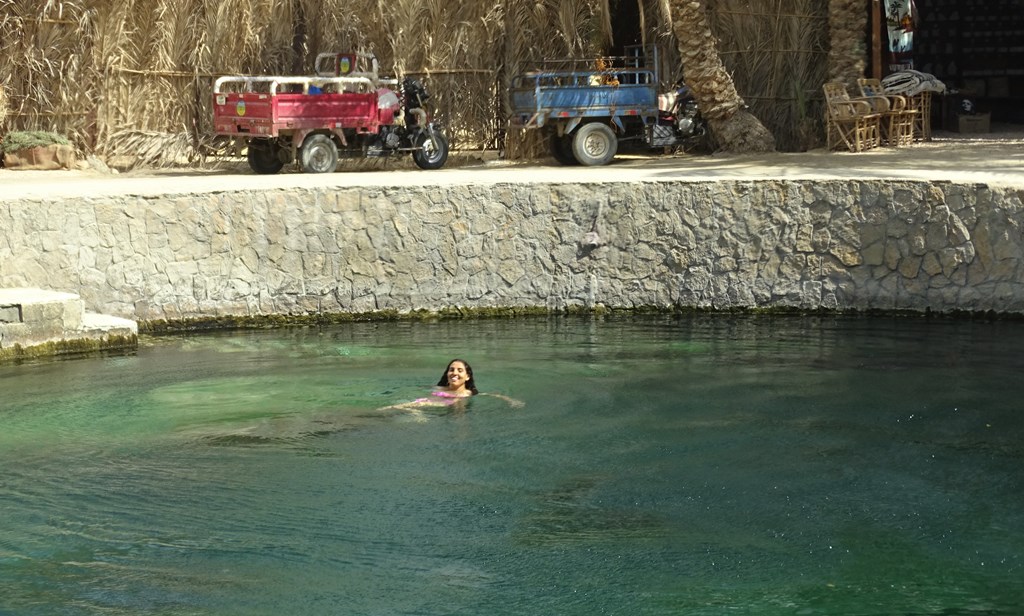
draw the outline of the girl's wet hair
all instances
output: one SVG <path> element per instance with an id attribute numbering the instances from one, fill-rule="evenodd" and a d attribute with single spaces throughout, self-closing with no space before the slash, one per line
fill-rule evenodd
<path id="1" fill-rule="evenodd" d="M 437 386 L 442 387 L 449 387 L 448 376 L 448 371 L 452 365 L 457 362 L 462 363 L 465 367 L 468 378 L 466 382 L 465 387 L 475 395 L 479 393 L 475 385 L 472 368 L 469 363 L 461 359 L 453 359 L 448 363 L 440 380 L 438 381 Z"/>

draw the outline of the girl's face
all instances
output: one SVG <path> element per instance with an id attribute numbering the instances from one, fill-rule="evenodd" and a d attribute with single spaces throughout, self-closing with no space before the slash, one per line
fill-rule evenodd
<path id="1" fill-rule="evenodd" d="M 469 378 L 465 364 L 459 361 L 454 361 L 449 366 L 447 372 L 448 385 L 450 389 L 459 389 L 464 387 Z"/>

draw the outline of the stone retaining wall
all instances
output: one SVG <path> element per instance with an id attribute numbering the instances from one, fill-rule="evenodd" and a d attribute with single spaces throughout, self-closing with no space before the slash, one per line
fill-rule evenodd
<path id="1" fill-rule="evenodd" d="M 80 294 L 90 310 L 148 322 L 228 316 L 428 310 L 462 307 L 528 307 L 558 310 L 576 307 L 818 308 L 848 310 L 977 311 L 1024 313 L 1024 189 L 938 182 L 845 181 L 743 181 L 447 186 L 258 191 L 167 196 L 0 201 L 0 287 L 39 287 Z"/>

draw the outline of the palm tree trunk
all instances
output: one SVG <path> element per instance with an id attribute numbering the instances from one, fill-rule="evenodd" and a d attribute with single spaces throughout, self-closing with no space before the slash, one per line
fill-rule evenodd
<path id="1" fill-rule="evenodd" d="M 716 40 L 710 28 L 705 7 L 700 0 L 666 0 L 683 66 L 684 80 L 693 91 L 702 114 L 707 120 L 719 150 L 738 153 L 772 151 L 776 148 L 774 137 L 759 120 L 747 111 L 745 103 L 736 90 L 731 77 L 725 69 L 718 53 Z"/>
<path id="2" fill-rule="evenodd" d="M 863 0 L 828 0 L 828 39 L 830 44 L 827 59 L 827 82 L 841 82 L 849 88 L 856 90 L 856 80 L 864 75 L 865 63 L 864 33 L 867 28 L 867 20 L 868 16 Z M 831 134 L 832 128 L 826 117 L 826 129 Z M 876 8 L 869 0 L 872 10 Z"/>
<path id="3" fill-rule="evenodd" d="M 855 85 L 857 79 L 864 76 L 866 52 L 864 34 L 867 29 L 868 14 L 863 0 L 829 0 L 828 9 L 828 19 L 830 47 L 828 57 L 828 80 L 843 82 L 850 86 Z"/>

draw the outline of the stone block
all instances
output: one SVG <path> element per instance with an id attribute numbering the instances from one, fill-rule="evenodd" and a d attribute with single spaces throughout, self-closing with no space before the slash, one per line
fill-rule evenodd
<path id="1" fill-rule="evenodd" d="M 21 305 L 0 305 L 0 324 L 7 323 L 22 323 L 21 309 Z"/>
<path id="2" fill-rule="evenodd" d="M 5 153 L 3 157 L 4 167 L 9 169 L 32 170 L 46 170 L 71 169 L 75 167 L 77 161 L 74 146 L 62 144 L 52 144 L 45 146 L 41 146 Z"/>

